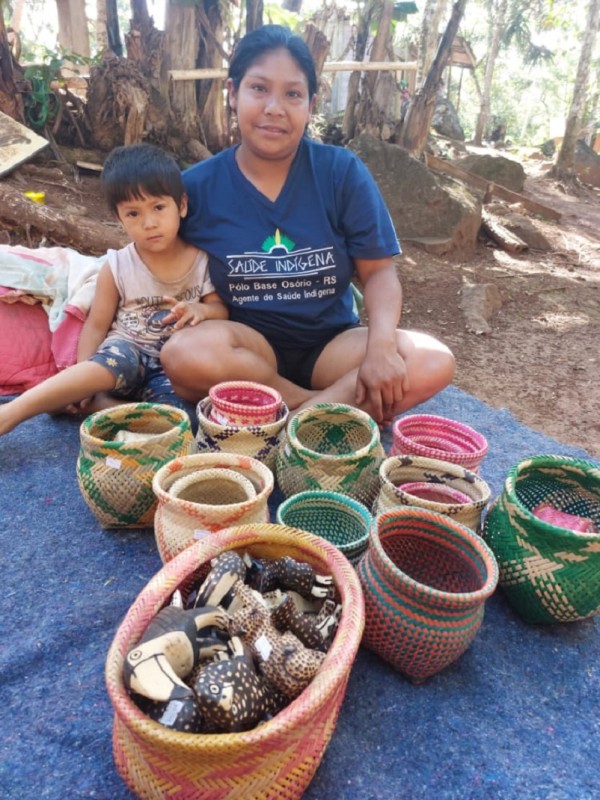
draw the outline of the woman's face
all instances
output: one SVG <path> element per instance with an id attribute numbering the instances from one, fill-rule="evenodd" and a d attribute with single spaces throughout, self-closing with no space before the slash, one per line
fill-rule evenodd
<path id="1" fill-rule="evenodd" d="M 230 106 L 237 114 L 241 138 L 241 146 L 247 153 L 266 160 L 292 160 L 310 119 L 313 103 L 309 98 L 307 77 L 284 47 L 266 53 L 249 66 L 237 90 L 228 82 Z"/>

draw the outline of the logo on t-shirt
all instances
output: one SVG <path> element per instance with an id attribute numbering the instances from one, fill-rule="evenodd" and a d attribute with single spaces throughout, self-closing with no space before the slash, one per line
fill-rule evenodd
<path id="1" fill-rule="evenodd" d="M 288 278 L 292 275 L 314 276 L 326 271 L 335 270 L 335 264 L 333 247 L 329 246 L 318 248 L 309 247 L 295 250 L 295 243 L 276 229 L 275 233 L 264 240 L 260 251 L 227 255 L 228 278 L 253 276 L 274 279 Z"/>

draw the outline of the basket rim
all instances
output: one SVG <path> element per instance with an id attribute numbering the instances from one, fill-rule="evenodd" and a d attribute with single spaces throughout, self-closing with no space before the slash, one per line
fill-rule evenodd
<path id="1" fill-rule="evenodd" d="M 212 400 L 207 396 L 199 401 L 196 407 L 196 412 L 199 423 L 199 431 L 196 436 L 197 439 L 201 429 L 211 432 L 217 433 L 232 432 L 260 432 L 264 434 L 276 434 L 286 425 L 289 415 L 289 409 L 283 400 L 281 403 L 278 418 L 273 422 L 263 424 L 241 425 L 222 425 L 211 419 L 209 415 L 212 407 Z"/>
<path id="2" fill-rule="evenodd" d="M 560 533 L 562 537 L 571 538 L 578 542 L 588 538 L 595 543 L 600 539 L 600 529 L 597 533 L 592 532 L 576 531 L 553 524 L 536 516 L 528 507 L 523 504 L 517 493 L 517 485 L 520 477 L 524 477 L 523 472 L 530 469 L 537 469 L 541 467 L 562 469 L 593 477 L 600 484 L 600 466 L 591 461 L 585 459 L 557 454 L 537 454 L 515 463 L 508 471 L 504 482 L 503 491 L 497 499 L 498 502 L 509 502 L 517 508 L 520 515 L 524 518 L 534 523 L 539 529 L 555 536 Z"/>
<path id="3" fill-rule="evenodd" d="M 252 456 L 221 451 L 217 452 L 195 453 L 176 457 L 164 464 L 154 473 L 152 481 L 152 488 L 159 502 L 180 503 L 189 503 L 173 496 L 162 485 L 167 476 L 174 476 L 187 467 L 191 468 L 188 474 L 193 474 L 196 464 L 198 473 L 205 466 L 209 469 L 218 468 L 218 464 L 222 461 L 222 468 L 231 469 L 237 466 L 243 466 L 243 462 L 247 462 L 249 471 L 254 472 L 262 481 L 264 485 L 262 489 L 256 492 L 256 499 L 270 495 L 274 488 L 275 478 L 272 471 L 264 464 Z"/>
<path id="4" fill-rule="evenodd" d="M 156 417 L 170 417 L 179 421 L 174 422 L 173 427 L 161 433 L 156 434 L 157 438 L 163 436 L 171 435 L 175 432 L 185 433 L 188 428 L 191 434 L 191 424 L 187 412 L 177 407 L 166 404 L 146 402 L 137 402 L 133 403 L 125 403 L 100 410 L 91 414 L 82 421 L 80 427 L 80 436 L 90 442 L 97 443 L 104 447 L 112 448 L 121 450 L 131 448 L 138 451 L 140 446 L 101 438 L 92 432 L 92 428 L 100 422 L 103 418 L 112 416 L 120 413 L 124 422 L 129 414 L 134 412 L 147 411 L 153 412 Z"/>
<path id="5" fill-rule="evenodd" d="M 348 404 L 330 402 L 332 403 L 319 403 L 306 407 L 295 414 L 289 421 L 287 427 L 287 442 L 284 443 L 284 447 L 289 447 L 291 443 L 295 450 L 300 454 L 318 458 L 322 461 L 343 461 L 349 459 L 358 459 L 378 446 L 382 448 L 379 428 L 371 416 L 361 409 Z M 329 411 L 335 413 L 347 413 L 359 421 L 365 423 L 371 435 L 369 442 L 359 449 L 345 454 L 326 454 L 310 448 L 300 442 L 297 435 L 297 429 L 307 416 L 314 415 L 315 411 Z"/>
<path id="6" fill-rule="evenodd" d="M 385 486 L 397 493 L 407 498 L 420 499 L 392 483 L 387 472 L 396 465 L 401 466 L 409 466 L 441 472 L 463 479 L 474 487 L 479 487 L 482 496 L 478 499 L 472 499 L 467 503 L 442 503 L 431 500 L 426 500 L 430 507 L 441 512 L 449 505 L 462 509 L 468 509 L 472 507 L 483 507 L 490 501 L 492 493 L 490 485 L 479 475 L 473 471 L 455 462 L 448 462 L 423 456 L 401 455 L 394 455 L 387 458 L 382 462 L 379 472 L 380 479 Z M 405 464 L 401 463 L 404 458 L 410 458 L 411 464 Z"/>
<path id="7" fill-rule="evenodd" d="M 382 512 L 376 516 L 373 522 L 369 546 L 374 548 L 378 556 L 389 572 L 402 575 L 403 581 L 410 591 L 420 594 L 424 592 L 431 598 L 444 602 L 460 599 L 478 602 L 486 600 L 496 589 L 499 578 L 499 568 L 493 551 L 482 538 L 471 529 L 453 518 L 432 510 L 414 506 L 402 506 Z M 379 523 L 394 518 L 400 519 L 405 518 L 416 519 L 424 517 L 441 526 L 468 541 L 472 549 L 481 559 L 485 565 L 487 573 L 483 586 L 474 592 L 451 592 L 437 589 L 414 579 L 395 564 L 385 551 L 379 537 Z"/>
<path id="8" fill-rule="evenodd" d="M 307 708 L 318 708 L 346 683 L 360 644 L 365 622 L 364 598 L 356 571 L 343 554 L 329 542 L 305 531 L 273 523 L 258 523 L 236 526 L 222 530 L 189 546 L 161 568 L 140 592 L 119 625 L 107 654 L 105 665 L 106 688 L 116 717 L 138 736 L 161 740 L 163 745 L 188 752 L 210 749 L 211 753 L 226 751 L 231 754 L 232 748 L 261 744 L 303 722 Z M 172 730 L 150 719 L 137 707 L 126 692 L 123 681 L 123 665 L 130 642 L 137 641 L 153 617 L 180 584 L 195 570 L 226 550 L 243 549 L 253 545 L 260 545 L 261 541 L 304 545 L 315 557 L 326 560 L 339 592 L 343 608 L 336 635 L 317 674 L 302 693 L 270 720 L 246 732 L 210 734 L 190 734 Z M 129 619 L 137 622 L 138 634 L 128 630 Z M 149 605 L 145 597 L 156 590 L 156 599 Z M 150 610 L 152 615 L 142 623 Z"/>
<path id="9" fill-rule="evenodd" d="M 427 445 L 422 445 L 414 441 L 410 436 L 406 436 L 400 428 L 407 423 L 436 423 L 447 429 L 453 429 L 469 437 L 475 449 L 464 450 L 460 452 L 450 454 L 454 457 L 467 457 L 485 456 L 489 449 L 489 443 L 484 435 L 467 424 L 463 422 L 446 417 L 428 414 L 409 414 L 397 418 L 394 422 L 392 432 L 393 436 L 403 442 L 407 442 L 416 447 L 420 447 L 431 452 L 448 454 L 447 452 Z"/>

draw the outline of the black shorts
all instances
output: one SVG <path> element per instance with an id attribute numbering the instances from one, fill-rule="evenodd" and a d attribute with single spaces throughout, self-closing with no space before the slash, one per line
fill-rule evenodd
<path id="1" fill-rule="evenodd" d="M 316 363 L 324 348 L 338 335 L 349 329 L 360 327 L 360 323 L 351 323 L 331 333 L 330 331 L 319 343 L 306 347 L 297 347 L 289 346 L 280 342 L 276 343 L 267 339 L 275 354 L 277 361 L 277 371 L 280 376 L 305 389 L 312 389 L 312 374 Z"/>

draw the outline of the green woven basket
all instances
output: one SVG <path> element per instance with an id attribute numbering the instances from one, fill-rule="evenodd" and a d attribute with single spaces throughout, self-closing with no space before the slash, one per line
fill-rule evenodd
<path id="1" fill-rule="evenodd" d="M 591 462 L 562 456 L 539 455 L 516 464 L 507 475 L 502 493 L 495 501 L 485 520 L 483 535 L 495 554 L 500 568 L 500 583 L 510 604 L 525 621 L 533 623 L 575 621 L 592 616 L 600 610 L 600 534 L 576 532 L 541 520 L 532 511 L 542 502 L 561 512 L 590 520 L 600 531 L 600 469 Z"/>
<path id="2" fill-rule="evenodd" d="M 307 531 L 326 539 L 334 545 L 356 566 L 366 549 L 368 544 L 371 515 L 365 506 L 352 498 L 335 492 L 319 491 L 307 491 L 295 495 L 282 502 L 277 510 L 277 523 Z"/>
<path id="3" fill-rule="evenodd" d="M 292 417 L 288 424 L 285 439 L 281 444 L 277 453 L 276 470 L 277 482 L 286 498 L 304 491 L 319 490 L 332 491 L 350 496 L 370 508 L 379 489 L 379 468 L 386 454 L 381 444 L 379 430 L 373 419 L 363 411 L 348 405 L 332 403 L 323 403 L 307 407 Z"/>
<path id="4" fill-rule="evenodd" d="M 135 528 L 152 526 L 157 503 L 152 487 L 153 476 L 161 466 L 177 457 L 189 454 L 195 449 L 188 413 L 169 405 L 148 403 L 132 403 L 120 405 L 92 414 L 82 422 L 80 429 L 80 449 L 76 468 L 78 484 L 84 500 L 104 528 Z M 125 431 L 128 441 L 119 441 L 119 435 Z"/>

